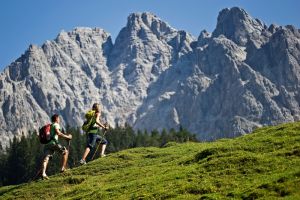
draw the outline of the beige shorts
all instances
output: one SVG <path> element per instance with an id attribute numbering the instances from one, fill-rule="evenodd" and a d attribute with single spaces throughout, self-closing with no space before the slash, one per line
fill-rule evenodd
<path id="1" fill-rule="evenodd" d="M 48 144 L 45 146 L 44 153 L 44 158 L 49 157 L 51 159 L 53 156 L 55 152 L 57 152 L 63 155 L 65 154 L 67 150 L 66 147 L 63 146 L 59 144 Z"/>

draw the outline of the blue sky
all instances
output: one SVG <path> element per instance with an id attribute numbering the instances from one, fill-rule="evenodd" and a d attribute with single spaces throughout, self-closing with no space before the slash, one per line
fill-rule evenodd
<path id="1" fill-rule="evenodd" d="M 45 41 L 54 39 L 61 30 L 69 31 L 78 26 L 91 27 L 98 27 L 102 28 L 111 34 L 114 40 L 121 29 L 126 25 L 127 16 L 131 13 L 148 11 L 154 13 L 163 20 L 169 23 L 173 28 L 186 30 L 197 37 L 201 30 L 205 29 L 211 32 L 215 28 L 217 19 L 218 12 L 223 8 L 237 6 L 244 8 L 252 17 L 259 18 L 268 25 L 275 23 L 281 25 L 293 24 L 300 29 L 300 16 L 299 12 L 300 4 L 300 0 L 43 0 L 1 0 L 0 5 L 0 71 L 23 54 L 30 44 L 42 45 Z"/>

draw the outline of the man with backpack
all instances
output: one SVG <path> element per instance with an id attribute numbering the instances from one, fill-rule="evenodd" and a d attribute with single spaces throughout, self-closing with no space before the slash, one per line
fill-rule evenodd
<path id="1" fill-rule="evenodd" d="M 100 104 L 96 103 L 94 104 L 93 105 L 92 110 L 88 111 L 86 115 L 86 120 L 82 127 L 82 128 L 87 134 L 87 143 L 86 148 L 81 160 L 80 159 L 80 164 L 86 164 L 86 158 L 88 155 L 90 151 L 94 147 L 96 143 L 100 143 L 101 147 L 101 151 L 100 155 L 101 157 L 105 157 L 105 151 L 107 143 L 108 143 L 106 139 L 102 136 L 98 135 L 99 128 L 106 130 L 108 129 L 108 125 L 100 123 Z"/>
<path id="2" fill-rule="evenodd" d="M 49 141 L 45 146 L 44 150 L 45 154 L 44 155 L 44 159 L 42 165 L 42 178 L 45 179 L 49 179 L 49 178 L 46 174 L 46 169 L 49 161 L 52 157 L 55 152 L 59 152 L 63 156 L 62 159 L 62 163 L 61 172 L 64 172 L 66 169 L 67 161 L 69 152 L 68 152 L 67 148 L 63 146 L 58 142 L 58 137 L 63 138 L 67 140 L 71 140 L 73 135 L 69 134 L 68 135 L 63 133 L 59 124 L 60 123 L 60 119 L 59 115 L 55 114 L 50 118 L 52 123 L 50 127 L 50 137 Z"/>

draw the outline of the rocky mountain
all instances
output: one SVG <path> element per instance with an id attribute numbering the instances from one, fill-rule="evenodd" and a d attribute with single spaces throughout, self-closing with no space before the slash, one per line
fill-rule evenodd
<path id="1" fill-rule="evenodd" d="M 70 32 L 61 32 L 55 40 L 45 42 L 41 47 L 32 44 L 26 52 L 3 71 L 0 76 L 0 118 L 2 122 L 0 131 L 2 144 L 7 144 L 14 134 L 26 133 L 48 122 L 50 114 L 59 113 L 63 118 L 63 123 L 73 126 L 81 126 L 85 112 L 95 102 L 102 103 L 102 117 L 113 126 L 128 123 L 136 129 L 168 129 L 182 126 L 195 133 L 203 140 L 211 140 L 223 137 L 232 137 L 250 132 L 257 127 L 299 120 L 300 116 L 299 104 L 300 100 L 299 88 L 300 72 L 300 30 L 292 26 L 266 25 L 258 19 L 254 19 L 242 8 L 223 9 L 219 14 L 216 29 L 211 33 L 203 30 L 197 39 L 185 31 L 175 29 L 151 13 L 134 13 L 129 15 L 126 26 L 121 30 L 114 44 L 107 32 L 98 28 L 76 28 Z"/>

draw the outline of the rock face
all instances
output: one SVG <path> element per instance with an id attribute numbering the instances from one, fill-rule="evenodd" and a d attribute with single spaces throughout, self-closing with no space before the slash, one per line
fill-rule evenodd
<path id="1" fill-rule="evenodd" d="M 176 30 L 151 13 L 134 13 L 129 16 L 127 24 L 120 32 L 114 45 L 108 33 L 101 29 L 77 28 L 70 32 L 61 32 L 54 41 L 47 41 L 40 47 L 31 45 L 23 55 L 4 70 L 0 76 L 0 118 L 2 122 L 0 131 L 2 144 L 7 145 L 10 138 L 15 134 L 26 133 L 48 122 L 50 114 L 59 113 L 63 118 L 63 122 L 72 126 L 81 126 L 85 112 L 95 102 L 101 102 L 103 118 L 112 125 L 128 123 L 136 129 L 168 129 L 182 126 L 195 133 L 203 140 L 211 140 L 223 137 L 232 137 L 250 132 L 254 129 L 261 126 L 299 120 L 300 116 L 299 104 L 300 100 L 299 88 L 300 74 L 300 30 L 292 26 L 278 26 L 273 24 L 268 27 L 258 19 L 253 19 L 245 10 L 235 7 L 220 11 L 216 28 L 212 34 L 202 30 L 197 40 L 185 31 Z"/>

